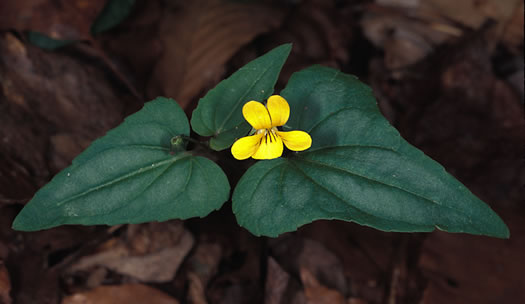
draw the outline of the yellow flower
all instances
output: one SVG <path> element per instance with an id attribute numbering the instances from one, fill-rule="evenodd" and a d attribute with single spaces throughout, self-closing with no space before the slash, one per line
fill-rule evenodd
<path id="1" fill-rule="evenodd" d="M 256 130 L 254 135 L 243 137 L 237 140 L 233 145 L 231 149 L 231 153 L 236 159 L 241 160 L 251 157 L 255 159 L 272 159 L 280 157 L 283 152 L 283 143 L 289 149 L 295 151 L 302 151 L 311 147 L 312 140 L 309 134 L 303 131 L 291 131 L 287 132 L 279 131 L 276 127 L 283 126 L 288 120 L 290 112 L 290 108 L 286 100 L 282 97 L 278 95 L 273 95 L 268 98 L 266 108 L 262 103 L 255 101 L 249 101 L 243 107 L 242 111 L 244 117 L 251 126 Z"/>

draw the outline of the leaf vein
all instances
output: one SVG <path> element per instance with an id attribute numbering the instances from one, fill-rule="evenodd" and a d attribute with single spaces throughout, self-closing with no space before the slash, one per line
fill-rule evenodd
<path id="1" fill-rule="evenodd" d="M 230 111 L 217 130 L 216 133 L 217 134 L 221 133 L 225 125 L 230 119 L 233 114 L 239 105 L 245 98 L 246 96 L 260 79 L 274 66 L 272 65 L 268 67 L 259 75 L 259 76 L 250 86 L 242 96 L 236 102 L 234 106 L 232 111 Z"/>
<path id="2" fill-rule="evenodd" d="M 87 190 L 72 196 L 64 200 L 57 202 L 55 206 L 60 206 L 70 201 L 78 198 L 88 194 L 110 186 L 133 177 L 139 174 L 152 170 L 156 169 L 160 166 L 172 162 L 174 163 L 186 158 L 190 157 L 192 156 L 187 154 L 177 158 L 176 157 L 161 161 L 153 164 L 153 166 L 150 165 L 136 169 L 120 177 L 99 185 L 98 185 Z"/>

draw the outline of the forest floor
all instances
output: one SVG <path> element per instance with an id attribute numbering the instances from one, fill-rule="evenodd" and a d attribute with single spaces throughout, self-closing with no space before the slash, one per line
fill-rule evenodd
<path id="1" fill-rule="evenodd" d="M 107 0 L 67 2 L 2 0 L 0 14 L 0 304 L 66 303 L 218 303 L 312 304 L 419 303 L 525 303 L 525 158 L 523 1 L 471 0 L 242 1 L 210 0 L 188 1 L 137 0 L 130 15 L 115 28 L 93 37 L 88 29 Z M 174 97 L 189 115 L 203 94 L 244 64 L 283 43 L 293 42 L 293 48 L 277 85 L 278 93 L 292 73 L 313 64 L 327 65 L 355 75 L 373 88 L 381 111 L 406 140 L 436 160 L 502 217 L 511 231 L 510 240 L 435 231 L 431 233 L 388 233 L 342 221 L 317 221 L 274 239 L 254 236 L 236 224 L 229 202 L 206 218 L 120 226 L 65 226 L 27 234 L 10 229 L 13 219 L 32 195 L 92 142 L 156 96 Z M 61 39 L 79 40 L 56 50 L 45 50 L 29 42 L 26 31 L 36 31 Z"/>

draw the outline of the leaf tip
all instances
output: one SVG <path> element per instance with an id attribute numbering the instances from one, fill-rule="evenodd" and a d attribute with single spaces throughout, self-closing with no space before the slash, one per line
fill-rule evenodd
<path id="1" fill-rule="evenodd" d="M 507 225 L 503 222 L 502 221 L 502 226 L 500 231 L 492 236 L 503 239 L 509 239 L 510 237 L 510 230 Z"/>
<path id="2" fill-rule="evenodd" d="M 24 210 L 22 210 L 16 217 L 13 222 L 11 226 L 12 229 L 18 231 L 34 231 L 39 229 L 34 229 L 33 225 L 31 225 L 32 220 L 29 218 Z"/>

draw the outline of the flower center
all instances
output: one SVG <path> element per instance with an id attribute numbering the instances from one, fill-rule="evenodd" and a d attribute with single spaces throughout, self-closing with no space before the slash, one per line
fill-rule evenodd
<path id="1" fill-rule="evenodd" d="M 267 144 L 268 142 L 272 143 L 273 141 L 277 141 L 277 132 L 276 134 L 277 128 L 275 127 L 273 127 L 269 129 L 261 129 L 257 130 L 256 134 L 263 134 L 263 138 L 262 136 L 259 143 L 262 143 L 263 139 Z"/>

